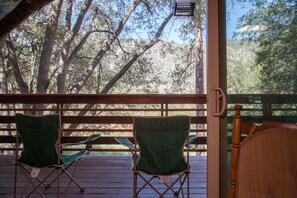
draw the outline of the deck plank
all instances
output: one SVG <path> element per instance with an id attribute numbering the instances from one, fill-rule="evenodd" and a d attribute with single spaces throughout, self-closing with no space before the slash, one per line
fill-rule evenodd
<path id="1" fill-rule="evenodd" d="M 131 169 L 131 160 L 130 156 L 84 156 L 82 159 L 75 175 L 77 181 L 85 187 L 85 192 L 81 193 L 72 183 L 68 191 L 67 197 L 76 198 L 91 198 L 95 197 L 114 198 L 127 198 L 133 197 L 133 177 Z M 206 197 L 206 157 L 196 156 L 191 156 L 190 163 L 191 167 L 190 182 L 190 198 L 202 198 Z M 8 198 L 13 197 L 14 169 L 13 162 L 15 157 L 11 156 L 0 155 L 0 197 Z M 141 198 L 154 197 L 158 197 L 154 192 L 154 191 L 148 188 L 143 191 L 139 197 Z M 56 187 L 55 183 L 50 189 L 43 189 L 47 197 L 56 197 Z M 26 181 L 24 177 L 18 177 L 18 193 L 24 188 Z M 61 185 L 65 187 L 68 182 L 64 176 L 61 180 Z M 156 182 L 158 189 L 163 188 L 162 184 Z M 42 170 L 41 175 L 45 174 L 46 170 Z M 170 192 L 167 197 L 174 197 Z M 63 193 L 63 188 L 61 190 Z"/>

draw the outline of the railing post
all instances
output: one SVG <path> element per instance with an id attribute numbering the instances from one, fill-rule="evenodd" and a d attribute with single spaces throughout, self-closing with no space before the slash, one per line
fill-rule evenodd
<path id="1" fill-rule="evenodd" d="M 161 116 L 164 116 L 164 112 L 165 112 L 165 116 L 168 116 L 168 104 L 166 103 L 167 104 L 161 103 Z M 164 107 L 165 104 L 165 109 Z"/>
<path id="2" fill-rule="evenodd" d="M 168 116 L 168 104 L 166 103 L 165 105 L 166 109 L 165 113 L 166 111 L 166 116 Z"/>

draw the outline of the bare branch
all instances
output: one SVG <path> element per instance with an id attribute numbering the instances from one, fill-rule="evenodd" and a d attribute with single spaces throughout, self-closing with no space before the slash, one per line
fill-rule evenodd
<path id="1" fill-rule="evenodd" d="M 121 44 L 120 40 L 118 38 L 117 36 L 117 41 L 120 48 L 125 54 L 132 54 L 128 52 L 124 50 L 124 49 Z"/>
<path id="2" fill-rule="evenodd" d="M 194 63 L 196 62 L 194 61 L 191 62 L 190 61 L 182 71 L 180 75 L 179 76 L 177 81 L 180 82 L 181 79 L 189 67 Z"/>
<path id="3" fill-rule="evenodd" d="M 77 54 L 82 48 L 91 34 L 94 33 L 107 33 L 112 34 L 114 33 L 107 30 L 93 30 L 88 32 L 87 32 L 76 47 L 74 49 L 70 55 L 68 59 L 68 63 L 71 63 L 72 62 L 74 58 Z"/>
<path id="4" fill-rule="evenodd" d="M 153 15 L 153 12 L 152 12 L 148 3 L 149 2 L 147 2 L 143 0 L 141 2 L 145 5 L 147 9 L 150 13 L 151 14 Z"/>
<path id="5" fill-rule="evenodd" d="M 149 49 L 155 45 L 159 40 L 159 38 L 161 35 L 165 27 L 172 17 L 173 15 L 173 13 L 171 13 L 163 22 L 156 33 L 154 37 L 150 42 L 135 53 L 128 63 L 126 63 L 126 65 L 110 80 L 101 92 L 102 93 L 108 93 L 108 92 L 114 85 L 129 69 L 137 59 Z"/>
<path id="6" fill-rule="evenodd" d="M 69 32 L 71 29 L 71 25 L 72 19 L 71 21 L 72 16 L 73 2 L 73 0 L 69 0 L 66 2 L 68 2 L 66 14 L 66 27 Z"/>
<path id="7" fill-rule="evenodd" d="M 109 23 L 109 21 L 107 19 L 111 20 L 111 18 L 103 13 L 98 7 L 97 10 L 100 16 L 102 17 L 106 24 L 109 30 L 111 30 Z"/>
<path id="8" fill-rule="evenodd" d="M 135 0 L 131 5 L 122 18 L 119 24 L 117 29 L 114 33 L 111 38 L 106 41 L 104 47 L 99 51 L 89 67 L 87 69 L 84 74 L 76 85 L 73 86 L 71 90 L 71 93 L 78 93 L 82 88 L 89 78 L 98 64 L 104 56 L 106 52 L 110 49 L 110 47 L 120 34 L 122 31 L 124 27 L 130 16 L 136 8 L 137 7 L 141 0 Z"/>

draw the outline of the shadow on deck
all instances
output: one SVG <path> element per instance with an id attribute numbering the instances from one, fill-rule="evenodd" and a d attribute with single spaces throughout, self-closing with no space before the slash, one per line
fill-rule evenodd
<path id="1" fill-rule="evenodd" d="M 72 184 L 68 191 L 67 197 L 86 197 L 123 198 L 133 197 L 133 175 L 131 169 L 131 158 L 128 156 L 86 156 L 82 158 L 75 176 L 79 182 L 85 187 L 85 192 L 81 193 L 79 189 Z M 190 184 L 190 198 L 206 197 L 206 157 L 194 156 L 190 160 L 191 165 Z M 13 161 L 14 157 L 8 156 L 0 155 L 0 197 L 13 197 L 14 170 Z M 148 188 L 144 190 L 139 197 L 158 197 L 153 190 Z M 56 185 L 54 184 L 51 188 L 44 190 L 47 197 L 56 197 Z M 20 192 L 25 185 L 25 178 L 21 176 L 18 180 L 18 192 Z M 61 182 L 62 187 L 67 186 L 68 181 L 62 177 Z M 167 197 L 173 197 L 173 193 L 169 193 Z M 163 183 L 160 187 L 162 188 Z M 40 172 L 45 171 L 45 169 Z M 61 190 L 63 193 L 63 188 Z"/>

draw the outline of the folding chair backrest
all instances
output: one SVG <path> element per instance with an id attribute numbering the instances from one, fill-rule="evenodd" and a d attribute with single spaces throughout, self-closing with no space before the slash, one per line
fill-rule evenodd
<path id="1" fill-rule="evenodd" d="M 140 149 L 140 157 L 138 162 L 135 168 L 152 175 L 169 175 L 181 172 L 189 168 L 187 163 L 184 157 L 183 149 L 189 135 L 190 123 L 190 118 L 187 116 L 172 116 L 168 117 L 134 117 L 134 124 L 133 128 L 134 132 L 134 137 Z"/>
<path id="2" fill-rule="evenodd" d="M 23 146 L 24 147 L 20 157 L 18 161 L 19 162 L 29 165 L 29 166 L 42 168 L 51 165 L 57 164 L 58 160 L 58 157 L 56 149 L 56 144 L 59 138 L 60 126 L 60 116 L 56 114 L 54 115 L 50 115 L 40 116 L 30 115 L 16 114 L 15 119 L 16 124 L 17 132 L 22 138 Z"/>

